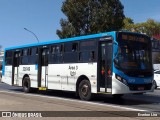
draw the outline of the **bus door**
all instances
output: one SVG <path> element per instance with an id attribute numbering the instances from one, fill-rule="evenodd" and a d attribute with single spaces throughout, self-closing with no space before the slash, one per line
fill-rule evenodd
<path id="1" fill-rule="evenodd" d="M 40 67 L 39 71 L 42 71 L 38 73 L 40 73 L 40 86 L 38 87 L 40 87 L 44 88 L 42 87 L 47 88 L 48 86 L 48 64 L 49 50 L 48 48 L 43 48 L 39 51 L 41 51 L 40 60 L 39 64 L 40 63 L 39 67 Z"/>
<path id="2" fill-rule="evenodd" d="M 15 51 L 14 54 L 13 61 L 12 74 L 12 85 L 18 85 L 19 83 L 18 78 L 19 70 L 20 56 L 20 51 Z"/>
<path id="3" fill-rule="evenodd" d="M 98 71 L 99 69 L 98 75 L 99 73 L 98 78 L 98 92 L 106 92 L 111 93 L 112 91 L 112 48 L 113 50 L 112 44 L 113 46 L 112 40 L 109 40 L 105 41 L 101 41 L 99 45 L 99 58 L 100 58 L 98 62 L 99 62 L 98 65 Z"/>

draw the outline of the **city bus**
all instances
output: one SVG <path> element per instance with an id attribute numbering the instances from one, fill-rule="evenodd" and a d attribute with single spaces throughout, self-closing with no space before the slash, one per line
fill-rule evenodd
<path id="1" fill-rule="evenodd" d="M 82 100 L 90 100 L 93 94 L 110 94 L 114 96 L 121 96 L 125 94 L 143 93 L 148 92 L 153 92 L 154 88 L 153 76 L 152 55 L 151 39 L 147 35 L 131 32 L 114 31 L 102 33 L 89 35 L 50 41 L 7 48 L 5 49 L 2 75 L 2 81 L 10 85 L 22 86 L 24 92 L 28 93 L 34 89 L 43 90 L 51 90 L 72 91 L 76 93 Z"/>

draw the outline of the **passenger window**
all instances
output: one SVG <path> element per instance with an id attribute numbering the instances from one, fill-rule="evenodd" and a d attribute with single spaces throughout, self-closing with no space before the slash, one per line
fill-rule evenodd
<path id="1" fill-rule="evenodd" d="M 91 40 L 87 41 L 84 41 L 80 42 L 80 50 L 82 51 L 89 50 L 87 51 L 91 50 L 94 50 L 96 46 L 95 41 L 96 40 Z"/>
<path id="2" fill-rule="evenodd" d="M 51 49 L 51 53 L 54 54 L 56 53 L 56 46 L 52 46 Z"/>
<path id="3" fill-rule="evenodd" d="M 78 51 L 78 43 L 72 43 L 72 52 Z"/>
<path id="4" fill-rule="evenodd" d="M 90 54 L 90 58 L 91 62 L 93 60 L 95 60 L 95 51 L 91 51 Z"/>
<path id="5" fill-rule="evenodd" d="M 27 56 L 28 54 L 28 49 L 24 49 L 23 52 L 23 56 Z"/>
<path id="6" fill-rule="evenodd" d="M 6 58 L 12 57 L 12 51 L 7 51 L 6 54 Z"/>
<path id="7" fill-rule="evenodd" d="M 60 53 L 60 46 L 57 46 L 56 48 L 56 52 L 59 53 Z"/>
<path id="8" fill-rule="evenodd" d="M 37 55 L 38 53 L 38 49 L 36 48 L 32 48 L 31 51 L 31 55 Z"/>

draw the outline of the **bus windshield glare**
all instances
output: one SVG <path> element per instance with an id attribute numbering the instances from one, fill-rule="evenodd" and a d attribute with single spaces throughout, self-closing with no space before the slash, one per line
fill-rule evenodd
<path id="1" fill-rule="evenodd" d="M 120 69 L 124 72 L 129 74 L 129 72 L 133 74 L 134 71 L 134 75 L 134 77 L 136 73 L 135 72 L 138 71 L 140 71 L 136 74 L 140 75 L 142 72 L 143 70 L 143 75 L 145 70 L 145 72 L 153 70 L 152 69 L 151 60 L 151 49 L 150 51 L 151 47 L 149 41 L 150 40 L 146 37 L 141 36 L 127 35 L 129 34 L 123 35 L 121 34 L 117 41 L 118 41 L 118 47 L 116 56 L 114 60 L 115 66 L 116 68 Z M 149 73 L 145 74 L 147 75 Z"/>

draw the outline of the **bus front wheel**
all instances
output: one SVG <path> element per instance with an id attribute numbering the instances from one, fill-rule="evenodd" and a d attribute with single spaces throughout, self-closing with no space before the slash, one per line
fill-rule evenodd
<path id="1" fill-rule="evenodd" d="M 78 91 L 80 99 L 87 101 L 91 99 L 91 86 L 89 81 L 87 80 L 82 80 L 79 85 L 79 87 Z"/>
<path id="2" fill-rule="evenodd" d="M 29 77 L 25 77 L 23 81 L 23 90 L 26 94 L 27 93 L 31 92 L 30 81 Z"/>

